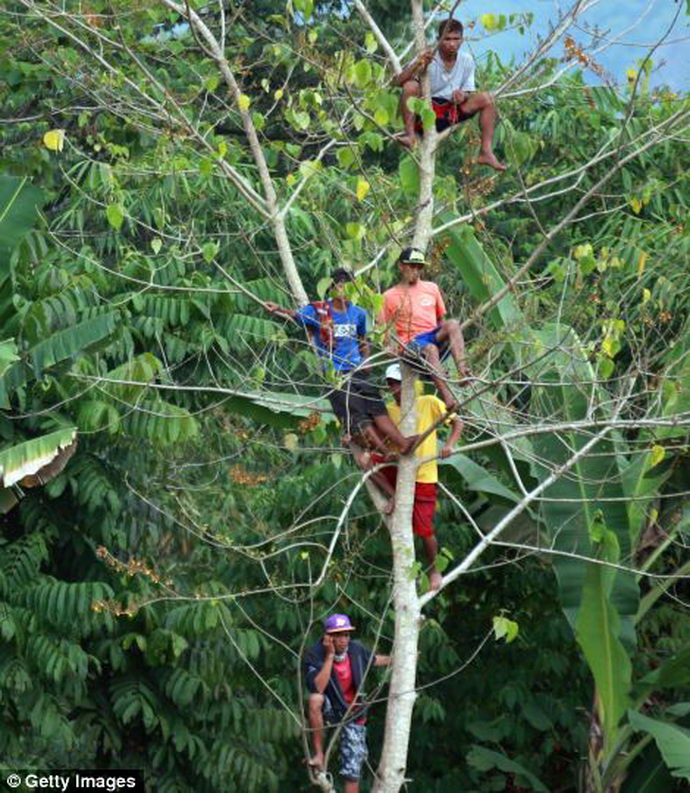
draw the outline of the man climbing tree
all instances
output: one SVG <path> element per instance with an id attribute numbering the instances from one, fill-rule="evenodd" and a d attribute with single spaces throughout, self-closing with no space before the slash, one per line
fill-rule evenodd
<path id="1" fill-rule="evenodd" d="M 455 19 L 445 19 L 439 25 L 437 46 L 426 50 L 396 76 L 395 83 L 402 87 L 400 107 L 406 131 L 398 141 L 409 148 L 416 146 L 418 132 L 422 131 L 419 119 L 408 105 L 408 99 L 421 96 L 420 76 L 428 69 L 430 78 L 431 101 L 436 117 L 436 131 L 441 132 L 478 114 L 481 133 L 481 150 L 476 163 L 487 165 L 499 171 L 504 171 L 507 167 L 498 160 L 493 152 L 493 136 L 497 116 L 493 96 L 487 92 L 475 93 L 475 62 L 469 53 L 459 51 L 463 41 L 463 24 Z"/>
<path id="2" fill-rule="evenodd" d="M 345 297 L 345 284 L 353 280 L 350 272 L 342 267 L 332 272 L 331 298 L 310 303 L 296 311 L 268 302 L 264 305 L 273 314 L 289 317 L 309 329 L 318 354 L 331 364 L 337 374 L 347 378 L 341 387 L 329 389 L 327 396 L 347 438 L 356 437 L 360 442 L 386 453 L 384 437 L 389 439 L 404 453 L 409 452 L 416 437 L 404 437 L 389 417 L 378 388 L 369 380 L 369 373 L 362 365 L 369 355 L 366 312 Z"/>
<path id="3" fill-rule="evenodd" d="M 340 724 L 340 775 L 345 779 L 345 793 L 358 793 L 362 767 L 367 757 L 366 730 L 366 711 L 357 701 L 363 681 L 370 666 L 388 666 L 392 658 L 385 655 L 374 655 L 358 641 L 351 641 L 350 635 L 355 629 L 347 615 L 333 614 L 324 621 L 324 637 L 306 652 L 303 663 L 306 684 L 309 691 L 308 707 L 309 725 L 313 733 L 314 754 L 309 763 L 316 770 L 322 770 L 324 766 L 323 730 L 325 724 Z"/>
<path id="4" fill-rule="evenodd" d="M 434 395 L 419 395 L 415 402 L 417 431 L 422 439 L 416 449 L 416 455 L 420 462 L 416 475 L 412 521 L 413 533 L 422 539 L 429 568 L 429 585 L 432 590 L 440 589 L 442 577 L 435 565 L 438 548 L 433 522 L 437 499 L 438 467 L 435 457 L 446 458 L 451 454 L 462 433 L 463 424 L 459 417 L 453 415 L 451 433 L 441 449 L 437 451 L 437 433 L 435 428 L 447 412 L 443 403 Z M 402 376 L 399 364 L 393 364 L 386 369 L 386 380 L 394 401 L 387 404 L 389 415 L 398 426 L 402 420 L 401 410 Z M 386 493 L 394 499 L 398 467 L 390 464 L 373 475 L 374 482 Z M 377 464 L 383 462 L 383 458 L 372 454 L 372 463 Z"/>
<path id="5" fill-rule="evenodd" d="M 388 327 L 393 325 L 401 356 L 412 360 L 422 358 L 428 366 L 433 381 L 448 409 L 454 409 L 458 403 L 448 384 L 441 363 L 448 353 L 452 355 L 461 378 L 469 376 L 469 370 L 465 358 L 464 338 L 458 322 L 452 319 L 444 320 L 446 309 L 439 287 L 434 282 L 421 280 L 420 275 L 426 262 L 423 252 L 413 248 L 405 248 L 399 256 L 400 282 L 385 292 L 381 318 Z"/>

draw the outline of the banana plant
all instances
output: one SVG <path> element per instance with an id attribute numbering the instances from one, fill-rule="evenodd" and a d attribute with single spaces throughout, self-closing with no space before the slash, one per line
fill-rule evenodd
<path id="1" fill-rule="evenodd" d="M 76 427 L 65 427 L 53 432 L 12 444 L 0 450 L 0 514 L 9 511 L 18 501 L 24 489 L 44 484 L 61 472 L 76 449 Z M 10 263 L 13 251 L 33 226 L 43 194 L 25 179 L 0 174 L 0 288 L 12 282 Z M 10 393 L 26 381 L 25 365 L 14 341 L 10 338 L 0 342 L 0 407 L 9 408 Z M 42 369 L 56 362 L 61 357 L 56 351 L 62 349 L 63 358 L 73 347 L 69 342 L 75 331 L 72 327 L 69 334 L 58 334 L 36 346 L 32 356 L 35 365 L 40 364 L 35 376 L 40 376 Z M 15 389 L 7 389 L 7 383 L 15 383 Z"/>
<path id="2" fill-rule="evenodd" d="M 572 468 L 543 491 L 538 514 L 552 551 L 561 604 L 594 679 L 593 721 L 587 773 L 587 789 L 599 793 L 619 790 L 636 759 L 656 743 L 654 762 L 633 767 L 636 786 L 629 791 L 671 789 L 652 786 L 664 775 L 690 779 L 685 732 L 675 722 L 689 710 L 667 708 L 658 720 L 642 713 L 654 691 L 686 685 L 690 677 L 687 660 L 690 647 L 679 650 L 651 674 L 635 682 L 632 668 L 636 653 L 636 625 L 669 582 L 662 582 L 640 600 L 639 575 L 625 569 L 631 567 L 650 511 L 669 475 L 670 467 L 660 465 L 667 452 L 663 441 L 687 434 L 687 419 L 675 426 L 655 428 L 644 433 L 631 444 L 614 428 L 595 445 Z M 531 327 L 509 290 L 487 314 L 494 330 L 499 331 L 510 365 L 517 366 L 529 384 L 529 416 L 542 425 L 555 424 L 553 431 L 539 432 L 531 439 L 530 472 L 534 482 L 543 482 L 591 439 L 591 432 L 577 425 L 590 422 L 615 424 L 611 394 L 598 381 L 583 344 L 572 329 L 563 323 Z M 505 287 L 505 282 L 469 228 L 450 231 L 446 253 L 474 298 L 483 303 Z M 652 413 L 660 418 L 684 416 L 690 408 L 690 356 L 684 344 L 670 349 Z M 675 573 L 686 574 L 690 568 L 687 564 Z M 640 453 L 639 440 L 646 441 Z"/>

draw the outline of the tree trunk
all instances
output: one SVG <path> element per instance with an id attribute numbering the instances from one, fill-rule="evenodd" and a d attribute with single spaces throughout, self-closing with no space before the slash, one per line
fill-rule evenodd
<path id="1" fill-rule="evenodd" d="M 404 782 L 413 708 L 416 697 L 415 685 L 420 617 L 419 599 L 416 591 L 415 554 L 412 527 L 412 513 L 417 465 L 416 456 L 400 457 L 396 490 L 396 504 L 390 527 L 393 560 L 394 580 L 395 637 L 383 749 L 373 793 L 397 793 Z M 401 432 L 406 436 L 416 431 L 415 387 L 416 378 L 408 367 L 403 365 L 403 380 Z"/>

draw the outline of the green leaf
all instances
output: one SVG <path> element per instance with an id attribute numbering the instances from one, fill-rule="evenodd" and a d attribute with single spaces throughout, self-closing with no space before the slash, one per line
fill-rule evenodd
<path id="1" fill-rule="evenodd" d="M 632 666 L 629 658 L 619 638 L 620 626 L 619 616 L 609 600 L 613 576 L 610 571 L 600 565 L 589 563 L 582 594 L 582 599 L 576 625 L 576 636 L 594 677 L 597 694 L 597 704 L 605 738 L 605 751 L 613 745 L 620 720 L 629 704 L 628 696 L 630 691 Z"/>
<path id="2" fill-rule="evenodd" d="M 41 478 L 42 471 L 46 476 L 45 481 L 58 474 L 74 451 L 77 428 L 69 427 L 13 446 L 0 452 L 0 486 L 8 488 L 27 477 L 35 476 Z M 48 467 L 58 458 L 61 464 L 56 472 Z"/>
<path id="3" fill-rule="evenodd" d="M 202 247 L 202 256 L 204 260 L 207 264 L 210 264 L 216 256 L 219 250 L 219 246 L 217 242 L 210 241 L 205 243 Z"/>
<path id="4" fill-rule="evenodd" d="M 506 638 L 506 643 L 510 643 L 517 637 L 519 628 L 517 622 L 511 620 L 501 615 L 501 616 L 493 616 L 493 628 L 496 640 L 498 641 L 502 638 Z"/>
<path id="5" fill-rule="evenodd" d="M 3 174 L 0 177 L 0 275 L 6 274 L 8 266 L 10 255 L 16 246 L 32 227 L 35 221 L 38 209 L 43 201 L 43 192 L 32 185 L 26 177 L 20 178 Z"/>
<path id="6" fill-rule="evenodd" d="M 354 66 L 353 72 L 355 84 L 360 88 L 364 88 L 368 85 L 372 78 L 372 67 L 371 62 L 367 59 L 360 59 Z"/>
<path id="7" fill-rule="evenodd" d="M 350 147 L 346 147 L 344 148 L 340 148 L 337 153 L 337 158 L 339 163 L 342 168 L 349 168 L 353 163 L 355 158 L 354 153 Z"/>
<path id="8" fill-rule="evenodd" d="M 660 752 L 667 766 L 671 772 L 672 776 L 690 780 L 690 731 L 669 723 L 650 718 L 630 709 L 628 715 L 630 723 L 634 729 L 645 732 L 653 737 Z"/>
<path id="9" fill-rule="evenodd" d="M 466 757 L 467 763 L 480 771 L 489 771 L 495 768 L 510 774 L 514 774 L 528 781 L 532 788 L 539 793 L 550 793 L 544 784 L 528 770 L 518 763 L 511 760 L 504 754 L 491 750 L 479 745 L 474 745 L 468 753 Z"/>
<path id="10" fill-rule="evenodd" d="M 98 315 L 55 333 L 43 341 L 35 345 L 29 352 L 29 356 L 35 377 L 40 378 L 46 369 L 61 361 L 74 357 L 106 339 L 116 331 L 120 318 L 120 313 L 114 311 L 107 314 Z"/>
<path id="11" fill-rule="evenodd" d="M 485 302 L 506 285 L 504 280 L 477 240 L 473 230 L 468 224 L 451 228 L 447 233 L 451 243 L 446 250 L 446 255 L 455 267 L 458 275 L 466 285 L 475 300 L 479 303 Z M 513 295 L 509 290 L 488 314 L 495 329 L 520 330 L 525 324 L 524 316 Z M 441 215 L 442 223 L 449 222 L 454 218 L 449 212 Z"/>
<path id="12" fill-rule="evenodd" d="M 459 473 L 468 488 L 475 491 L 499 496 L 517 504 L 522 500 L 520 494 L 511 490 L 503 484 L 485 468 L 463 454 L 456 453 L 448 458 L 439 460 L 441 466 L 451 466 Z"/>
<path id="13" fill-rule="evenodd" d="M 7 340 L 0 342 L 0 375 L 1 377 L 11 364 L 19 360 L 19 356 L 17 353 L 17 346 L 14 339 L 7 339 Z"/>
<path id="14" fill-rule="evenodd" d="M 124 218 L 124 212 L 122 206 L 118 204 L 109 204 L 106 209 L 106 216 L 109 223 L 114 230 L 119 231 L 123 224 Z"/>
<path id="15" fill-rule="evenodd" d="M 419 190 L 419 170 L 416 162 L 410 156 L 406 156 L 401 159 L 399 166 L 399 173 L 400 183 L 404 193 L 416 196 Z"/>

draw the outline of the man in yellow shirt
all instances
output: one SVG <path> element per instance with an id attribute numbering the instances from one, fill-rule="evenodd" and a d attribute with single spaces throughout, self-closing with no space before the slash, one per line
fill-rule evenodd
<path id="1" fill-rule="evenodd" d="M 438 545 L 434 531 L 433 520 L 437 498 L 438 467 L 435 457 L 445 458 L 450 455 L 462 432 L 463 423 L 457 416 L 453 416 L 451 432 L 445 444 L 438 451 L 436 428 L 416 448 L 416 457 L 428 459 L 417 468 L 413 513 L 413 533 L 422 539 L 429 568 L 430 589 L 437 590 L 441 587 L 442 577 L 435 567 Z M 445 404 L 437 397 L 432 395 L 420 395 L 416 400 L 417 425 L 416 432 L 421 436 L 437 424 L 447 412 Z M 402 377 L 399 364 L 392 364 L 386 371 L 386 380 L 394 400 L 386 405 L 390 417 L 397 426 L 401 421 L 401 402 Z M 390 496 L 394 495 L 398 468 L 392 465 L 380 469 L 380 476 L 374 475 L 374 481 Z M 372 463 L 380 463 L 384 459 L 378 455 L 372 455 Z"/>

